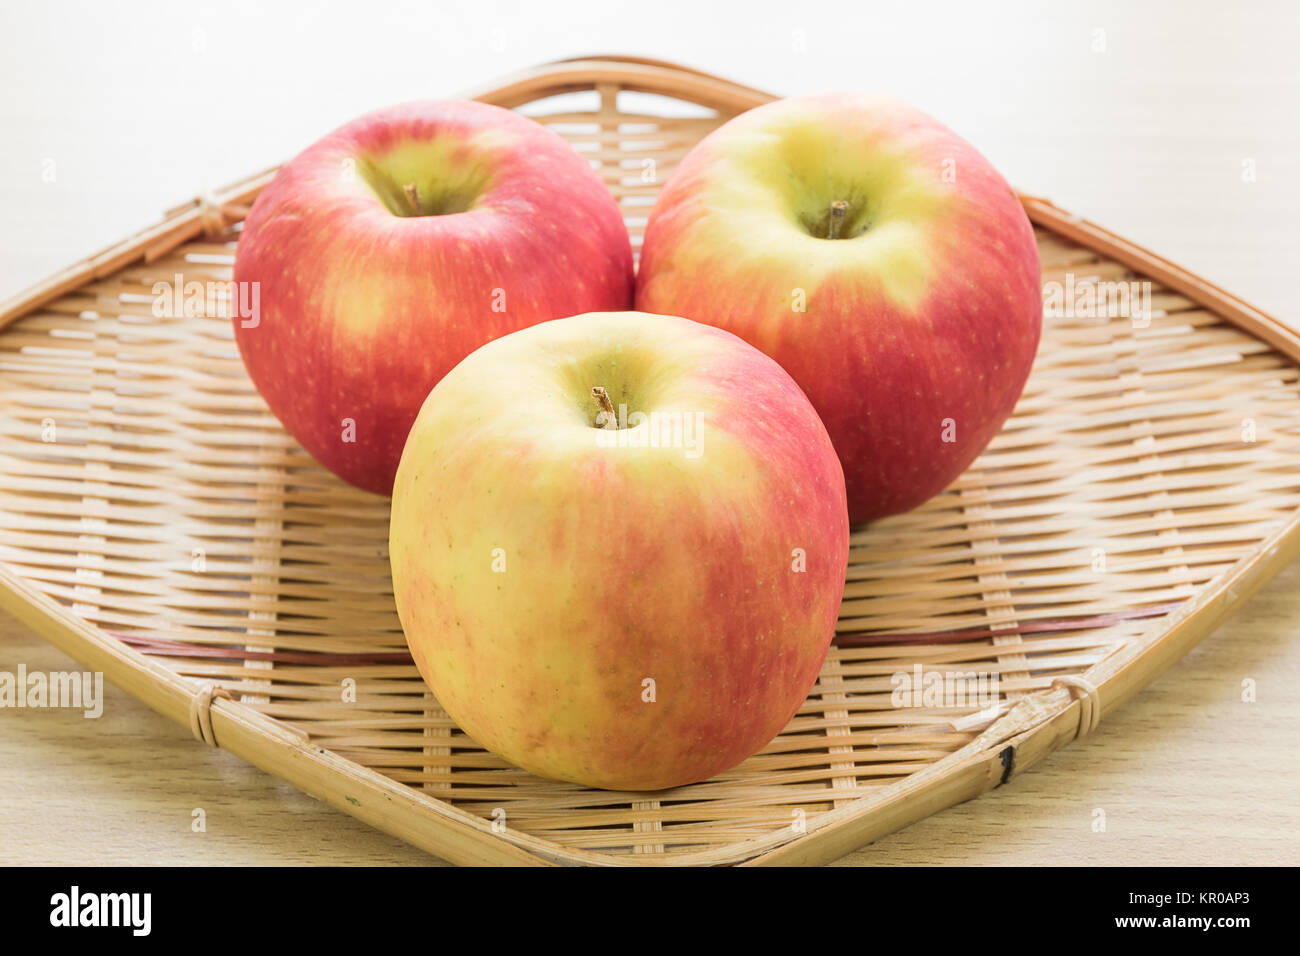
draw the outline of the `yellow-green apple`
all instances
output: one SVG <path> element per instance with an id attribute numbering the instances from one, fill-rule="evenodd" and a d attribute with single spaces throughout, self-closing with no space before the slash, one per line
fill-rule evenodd
<path id="1" fill-rule="evenodd" d="M 801 384 L 822 418 L 844 465 L 851 518 L 855 523 L 910 509 L 944 489 L 973 461 L 1009 417 L 1027 379 L 1041 332 L 1041 293 L 1036 240 L 1017 196 L 991 164 L 968 143 L 928 116 L 900 102 L 859 94 L 833 94 L 776 101 L 743 114 L 713 132 L 688 154 L 663 189 L 649 217 L 637 280 L 637 309 L 690 317 L 731 331 L 776 359 Z"/>
<path id="2" fill-rule="evenodd" d="M 776 363 L 729 333 L 680 318 L 608 312 L 560 319 L 503 337 L 473 352 L 432 390 L 409 436 L 394 485 L 390 548 L 396 603 L 413 659 L 443 708 L 472 739 L 516 765 L 543 776 L 607 789 L 654 790 L 700 781 L 729 768 L 767 744 L 790 720 L 813 686 L 831 639 L 843 591 L 849 541 L 842 470 L 823 426 L 801 390 Z"/>
<path id="3" fill-rule="evenodd" d="M 554 132 L 512 111 L 471 101 L 433 101 L 387 108 L 349 123 L 310 147 L 282 168 L 253 205 L 237 247 L 235 282 L 256 284 L 259 315 L 234 318 L 237 343 L 251 378 L 277 417 L 308 452 L 342 478 L 370 491 L 388 495 L 409 428 L 433 385 L 468 353 L 494 338 L 544 320 L 600 309 L 628 309 L 632 299 L 632 261 L 629 239 L 616 202 L 587 161 Z"/>

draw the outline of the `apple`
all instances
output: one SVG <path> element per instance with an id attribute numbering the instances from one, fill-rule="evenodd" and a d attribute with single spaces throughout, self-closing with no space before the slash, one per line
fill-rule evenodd
<path id="1" fill-rule="evenodd" d="M 750 756 L 782 731 L 815 683 L 835 627 L 848 563 L 848 525 L 842 470 L 824 428 L 801 390 L 776 363 L 729 333 L 676 317 L 606 312 L 554 320 L 498 339 L 471 354 L 431 391 L 408 438 L 393 490 L 390 554 L 397 607 L 414 661 L 443 708 L 473 740 L 514 764 L 542 776 L 606 789 L 657 790 L 710 778 Z"/>
<path id="2" fill-rule="evenodd" d="M 943 490 L 979 455 L 1012 412 L 1029 374 L 1041 332 L 1041 291 L 1036 239 L 1016 194 L 983 156 L 953 132 L 914 108 L 890 99 L 847 93 L 787 99 L 758 107 L 724 124 L 692 149 L 666 184 L 648 219 L 637 281 L 637 309 L 692 318 L 731 331 L 777 360 L 802 386 L 825 423 L 845 469 L 850 516 L 855 523 L 909 510 Z"/>
<path id="3" fill-rule="evenodd" d="M 256 289 L 257 315 L 234 318 L 236 340 L 248 372 L 273 413 L 316 460 L 347 481 L 376 493 L 389 494 L 407 433 L 431 387 L 466 355 L 492 339 L 545 320 L 600 309 L 627 309 L 633 296 L 630 241 L 616 202 L 590 164 L 557 134 L 512 111 L 472 101 L 433 101 L 391 107 L 354 120 L 308 148 L 280 170 L 250 211 L 239 241 L 234 272 L 237 289 Z"/>

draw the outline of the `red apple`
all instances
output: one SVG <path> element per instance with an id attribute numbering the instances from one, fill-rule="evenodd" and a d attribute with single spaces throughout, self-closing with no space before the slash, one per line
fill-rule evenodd
<path id="1" fill-rule="evenodd" d="M 609 789 L 654 790 L 703 780 L 730 768 L 769 742 L 794 715 L 818 677 L 836 622 L 845 579 L 849 534 L 842 471 L 824 428 L 801 390 L 775 362 L 726 332 L 679 318 L 623 313 L 567 317 L 506 336 L 472 353 L 432 390 L 410 434 L 394 486 L 390 549 L 396 603 L 412 656 L 441 705 L 472 739 L 516 765 L 543 776 Z M 609 413 L 592 394 L 602 388 Z"/>
<path id="2" fill-rule="evenodd" d="M 666 184 L 649 218 L 637 282 L 637 309 L 693 318 L 731 331 L 776 359 L 802 386 L 823 420 L 844 465 L 851 519 L 856 523 L 907 510 L 940 492 L 972 462 L 1010 415 L 1027 379 L 1041 332 L 1041 298 L 1038 256 L 1032 228 L 1013 189 L 973 147 L 930 117 L 902 103 L 860 94 L 836 94 L 780 100 L 747 112 L 720 127 L 692 150 Z"/>
<path id="3" fill-rule="evenodd" d="M 277 417 L 306 450 L 340 477 L 370 491 L 388 495 L 408 431 L 429 390 L 466 355 L 494 338 L 541 321 L 593 310 L 628 308 L 633 293 L 630 242 L 616 202 L 589 164 L 560 137 L 534 121 L 495 106 L 466 101 L 412 103 L 369 114 L 328 135 L 283 167 L 252 207 L 239 242 L 234 276 L 237 283 L 257 283 L 259 315 L 234 319 L 237 343 L 251 378 Z"/>

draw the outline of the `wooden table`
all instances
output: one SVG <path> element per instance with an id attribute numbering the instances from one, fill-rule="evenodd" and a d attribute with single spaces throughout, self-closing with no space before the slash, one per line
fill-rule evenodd
<path id="1" fill-rule="evenodd" d="M 922 821 L 841 859 L 837 865 L 922 864 L 1300 864 L 1300 752 L 1296 745 L 1300 703 L 1292 689 L 1300 683 L 1300 567 L 1290 566 L 1239 613 L 1099 729 L 996 791 Z M 123 692 L 106 685 L 103 717 L 93 720 L 68 710 L 0 710 L 0 864 L 167 864 L 188 865 L 321 864 L 439 865 L 439 860 L 315 801 L 228 753 L 206 747 Z M 79 669 L 69 659 L 8 616 L 0 616 L 0 671 Z M 206 832 L 192 833 L 193 810 L 205 810 Z M 1257 702 L 1242 702 L 1242 681 L 1254 680 Z M 1105 831 L 1096 831 L 1097 810 L 1104 811 Z"/>

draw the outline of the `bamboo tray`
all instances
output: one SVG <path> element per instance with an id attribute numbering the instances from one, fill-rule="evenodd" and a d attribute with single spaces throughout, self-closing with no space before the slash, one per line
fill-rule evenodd
<path id="1" fill-rule="evenodd" d="M 1289 329 L 1201 279 L 1040 199 L 1022 197 L 1040 243 L 1044 283 L 1151 282 L 1151 320 L 1143 328 L 1129 317 L 1048 317 L 1035 370 L 1015 415 L 984 455 L 947 492 L 913 512 L 855 530 L 838 637 L 811 697 L 785 731 L 756 757 L 711 781 L 658 794 L 606 793 L 537 779 L 482 751 L 445 717 L 410 663 L 394 610 L 386 554 L 388 502 L 348 487 L 314 464 L 277 424 L 245 376 L 219 299 L 193 313 L 156 317 L 154 283 L 228 281 L 242 216 L 273 169 L 173 211 L 159 224 L 0 306 L 0 603 L 68 653 L 195 733 L 373 825 L 456 863 L 666 864 L 805 863 L 829 860 L 919 818 L 997 786 L 1087 730 L 1190 648 L 1300 550 L 1300 340 Z M 722 120 L 770 99 L 769 94 L 661 62 L 608 57 L 548 64 L 478 97 L 540 118 L 599 164 L 638 245 L 650 203 L 682 154 Z M 973 671 L 999 675 L 999 710 L 891 706 L 892 674 Z M 340 691 L 355 681 L 355 703 Z"/>

